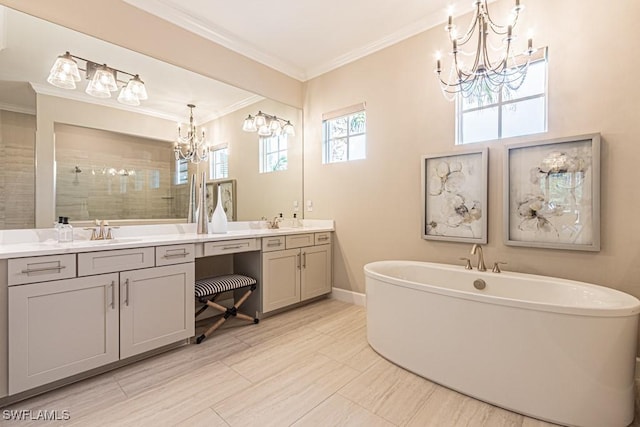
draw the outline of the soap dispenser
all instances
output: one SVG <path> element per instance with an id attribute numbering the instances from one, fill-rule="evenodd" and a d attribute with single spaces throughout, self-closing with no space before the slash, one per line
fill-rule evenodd
<path id="1" fill-rule="evenodd" d="M 62 217 L 62 223 L 59 227 L 58 232 L 58 243 L 64 243 L 73 242 L 73 227 L 68 223 L 68 217 Z"/>

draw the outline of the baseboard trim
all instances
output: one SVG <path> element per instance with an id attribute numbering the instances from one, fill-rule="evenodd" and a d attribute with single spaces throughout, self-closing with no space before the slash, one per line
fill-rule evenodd
<path id="1" fill-rule="evenodd" d="M 331 298 L 361 306 L 366 306 L 366 295 L 362 293 L 359 293 L 343 289 L 333 287 L 332 289 Z"/>

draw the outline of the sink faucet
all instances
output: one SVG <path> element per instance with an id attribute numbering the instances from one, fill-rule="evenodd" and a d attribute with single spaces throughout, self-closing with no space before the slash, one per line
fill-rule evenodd
<path id="1" fill-rule="evenodd" d="M 474 244 L 472 248 L 470 253 L 471 255 L 475 255 L 477 251 L 478 259 L 477 269 L 480 271 L 485 271 L 487 270 L 484 262 L 483 253 L 481 245 L 477 244 Z"/>
<path id="2" fill-rule="evenodd" d="M 110 227 L 108 221 L 103 220 L 101 221 L 97 219 L 95 221 L 95 227 L 84 228 L 87 230 L 91 230 L 92 232 L 90 240 L 109 240 L 113 239 L 112 228 L 119 228 L 117 227 Z"/>

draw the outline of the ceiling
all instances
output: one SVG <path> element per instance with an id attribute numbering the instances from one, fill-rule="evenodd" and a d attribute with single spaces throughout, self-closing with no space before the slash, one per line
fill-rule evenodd
<path id="1" fill-rule="evenodd" d="M 299 0 L 246 0 L 242 1 L 216 0 L 123 0 L 128 3 L 293 77 L 301 81 L 305 81 L 440 24 L 446 20 L 446 9 L 452 5 L 457 15 L 472 9 L 472 0 L 325 0 L 321 1 Z"/>
<path id="2" fill-rule="evenodd" d="M 5 7 L 0 6 L 0 107 L 14 111 L 35 113 L 35 96 L 26 96 L 29 81 L 35 92 L 104 105 L 181 122 L 188 121 L 188 103 L 195 103 L 194 116 L 198 125 L 263 99 L 259 96 L 152 58 Z M 84 93 L 86 82 L 79 82 L 76 90 L 67 90 L 54 87 L 46 82 L 49 71 L 57 56 L 66 52 L 131 73 L 140 75 L 147 88 L 150 97 L 138 107 L 125 106 L 116 102 L 117 92 L 109 99 L 104 100 L 92 97 Z M 84 62 L 78 61 L 80 69 L 85 67 Z"/>
<path id="3" fill-rule="evenodd" d="M 123 0 L 130 4 L 297 79 L 305 81 L 445 22 L 446 8 L 452 6 L 457 16 L 472 9 L 471 0 L 341 0 L 325 0 L 321 2 L 306 0 L 247 0 L 240 2 L 225 0 Z M 192 103 L 197 106 L 194 112 L 196 123 L 201 124 L 263 99 L 254 94 L 34 17 L 0 6 L 0 95 L 0 107 L 17 111 L 35 110 L 35 97 L 23 97 L 24 87 L 15 86 L 16 82 L 30 82 L 37 92 L 105 105 L 177 121 L 186 121 L 188 111 L 186 104 Z M 104 101 L 84 94 L 85 81 L 75 90 L 60 89 L 47 84 L 46 79 L 55 58 L 68 50 L 74 55 L 139 75 L 147 87 L 149 98 L 139 107 L 130 107 L 117 103 L 115 96 Z M 15 95 L 8 106 L 5 98 Z"/>

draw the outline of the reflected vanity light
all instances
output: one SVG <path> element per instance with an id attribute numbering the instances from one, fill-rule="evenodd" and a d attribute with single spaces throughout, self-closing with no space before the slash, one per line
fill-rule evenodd
<path id="1" fill-rule="evenodd" d="M 89 95 L 99 98 L 111 98 L 111 93 L 119 90 L 118 83 L 122 84 L 121 90 L 117 100 L 122 104 L 134 106 L 140 105 L 140 101 L 148 99 L 147 92 L 143 82 L 138 75 L 110 67 L 105 64 L 100 65 L 92 61 L 65 52 L 65 54 L 58 56 L 46 81 L 54 86 L 66 89 L 76 89 L 76 83 L 81 81 L 79 70 L 85 71 L 89 83 L 85 91 Z M 127 81 L 118 80 L 118 73 L 132 77 Z M 76 60 L 84 61 L 86 65 L 85 69 L 79 68 Z"/>
<path id="2" fill-rule="evenodd" d="M 254 117 L 250 113 L 243 123 L 242 130 L 248 132 L 257 132 L 259 136 L 265 137 L 276 136 L 283 134 L 290 136 L 295 136 L 295 131 L 294 127 L 289 120 L 288 120 L 264 113 L 260 110 Z"/>

